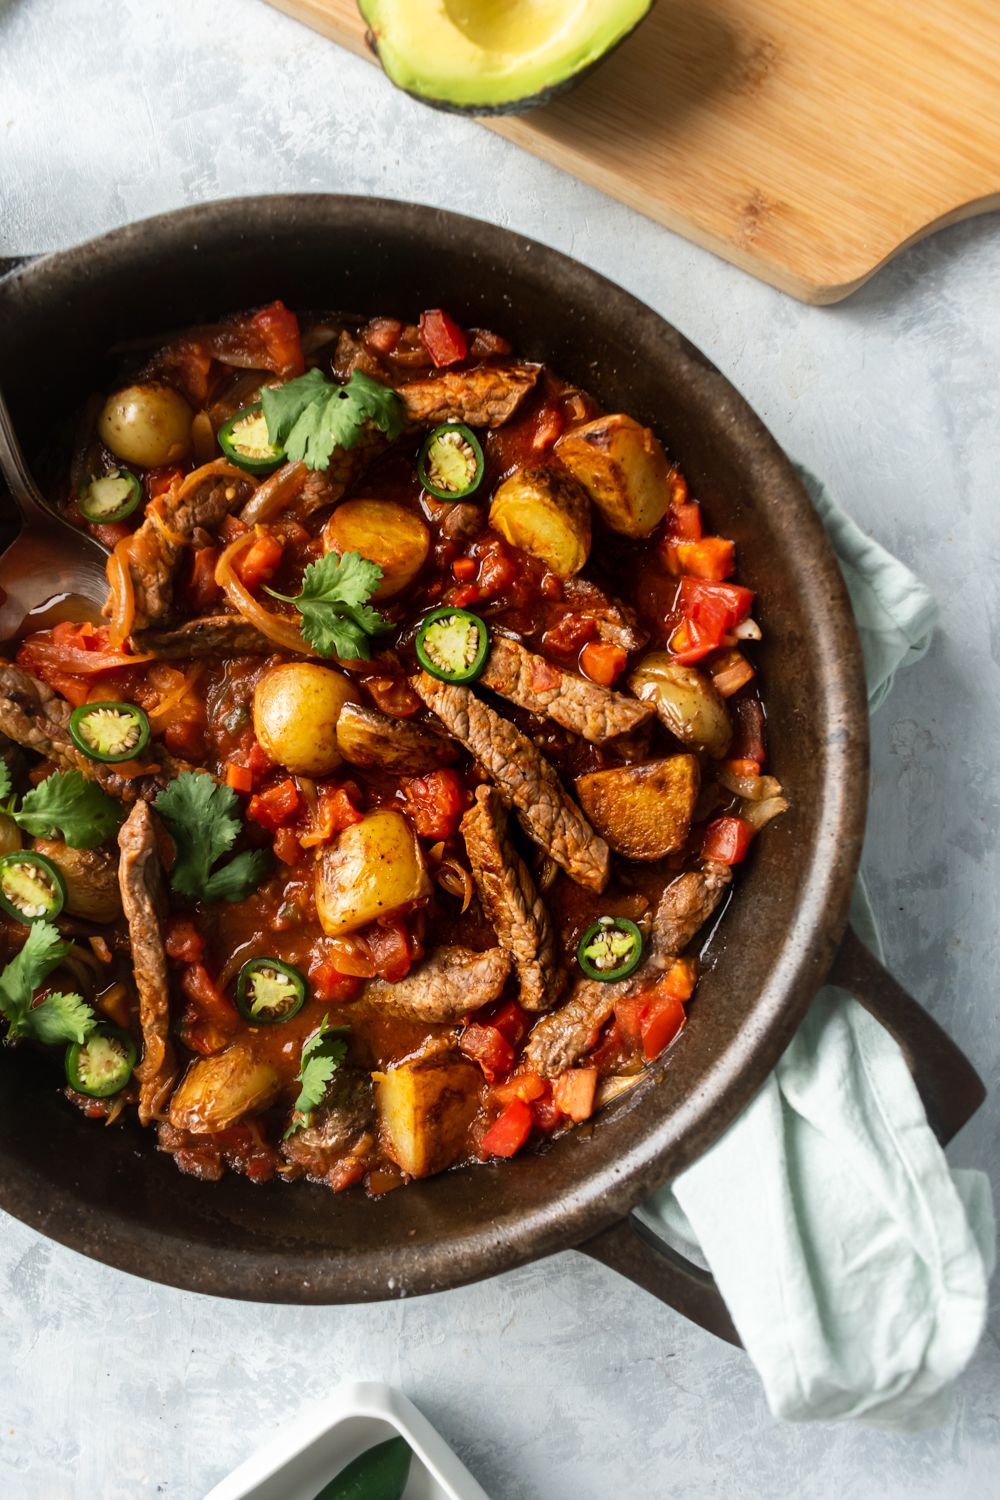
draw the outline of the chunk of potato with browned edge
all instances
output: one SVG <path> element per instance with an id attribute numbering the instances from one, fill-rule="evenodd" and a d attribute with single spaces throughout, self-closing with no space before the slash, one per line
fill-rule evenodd
<path id="1" fill-rule="evenodd" d="M 591 824 L 615 852 L 633 860 L 655 860 L 683 847 L 687 839 L 700 784 L 699 766 L 695 755 L 682 754 L 640 765 L 613 768 L 580 776 L 575 782 L 578 799 Z"/>
<path id="2" fill-rule="evenodd" d="M 171 1099 L 169 1113 L 170 1123 L 177 1128 L 200 1134 L 225 1130 L 244 1116 L 267 1108 L 278 1095 L 281 1085 L 279 1074 L 271 1063 L 257 1057 L 251 1044 L 246 1041 L 237 1041 L 221 1052 L 197 1060 L 191 1065 Z"/>
<path id="3" fill-rule="evenodd" d="M 481 1074 L 474 1064 L 455 1059 L 407 1063 L 374 1074 L 376 1104 L 383 1147 L 392 1160 L 413 1177 L 423 1177 L 444 1170 L 466 1153 L 467 1131 L 479 1108 Z"/>
<path id="4" fill-rule="evenodd" d="M 382 579 L 371 597 L 376 600 L 389 598 L 401 592 L 411 583 L 426 561 L 430 546 L 430 532 L 423 520 L 413 511 L 399 503 L 372 498 L 360 498 L 343 502 L 331 515 L 323 530 L 324 551 L 342 554 L 353 551 L 378 565 L 382 571 Z"/>
<path id="5" fill-rule="evenodd" d="M 617 414 L 602 417 L 570 431 L 555 446 L 555 454 L 583 487 L 611 530 L 635 538 L 647 536 L 664 517 L 670 496 L 670 466 L 659 442 L 652 432 L 627 415 Z"/>
<path id="6" fill-rule="evenodd" d="M 392 916 L 431 894 L 432 886 L 417 839 L 409 821 L 400 813 L 389 808 L 374 812 L 342 831 L 332 845 L 325 847 L 316 868 L 315 893 L 317 912 L 324 932 L 330 936 L 351 931 L 379 918 Z"/>
<path id="7" fill-rule="evenodd" d="M 637 698 L 652 705 L 661 721 L 676 739 L 717 759 L 724 757 L 732 739 L 732 725 L 726 705 L 707 674 L 696 667 L 679 663 L 666 652 L 654 651 L 642 657 L 628 677 L 628 686 Z"/>
<path id="8" fill-rule="evenodd" d="M 583 568 L 591 550 L 591 526 L 589 502 L 584 488 L 562 468 L 551 465 L 525 468 L 510 476 L 495 492 L 490 511 L 490 524 L 513 545 L 539 558 L 561 579 L 571 578 Z"/>

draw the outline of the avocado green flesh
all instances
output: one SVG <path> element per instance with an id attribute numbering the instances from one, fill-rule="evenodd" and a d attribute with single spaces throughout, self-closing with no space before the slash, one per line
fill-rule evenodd
<path id="1" fill-rule="evenodd" d="M 467 110 L 502 110 L 523 102 L 541 99 L 593 65 L 623 40 L 651 9 L 652 0 L 505 0 L 434 0 L 415 6 L 411 0 L 359 0 L 359 7 L 372 32 L 383 69 L 395 85 L 430 102 Z"/>

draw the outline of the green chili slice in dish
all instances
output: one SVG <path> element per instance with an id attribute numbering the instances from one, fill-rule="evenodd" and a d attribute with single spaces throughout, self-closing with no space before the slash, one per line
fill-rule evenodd
<path id="1" fill-rule="evenodd" d="M 285 459 L 284 448 L 271 442 L 261 404 L 257 403 L 238 412 L 220 427 L 217 436 L 222 451 L 230 461 L 247 472 L 255 474 L 266 474 L 278 467 Z"/>
<path id="2" fill-rule="evenodd" d="M 82 1043 L 73 1043 L 66 1050 L 64 1066 L 68 1083 L 79 1093 L 96 1098 L 106 1098 L 119 1092 L 130 1079 L 135 1065 L 137 1054 L 136 1046 L 129 1034 L 117 1027 L 105 1024 L 94 1029 Z"/>
<path id="3" fill-rule="evenodd" d="M 442 606 L 431 611 L 424 620 L 416 636 L 415 649 L 420 666 L 437 679 L 455 684 L 471 682 L 481 674 L 489 651 L 490 641 L 488 626 L 479 616 L 458 607 Z"/>
<path id="4" fill-rule="evenodd" d="M 108 524 L 121 521 L 134 512 L 143 498 L 139 479 L 129 469 L 119 468 L 98 476 L 92 477 L 78 497 L 79 508 L 86 521 L 95 524 Z"/>
<path id="5" fill-rule="evenodd" d="M 0 907 L 16 920 L 27 925 L 42 919 L 52 920 L 62 911 L 66 898 L 66 888 L 62 874 L 52 860 L 43 854 L 30 851 L 12 851 L 0 857 Z"/>
<path id="6" fill-rule="evenodd" d="M 637 925 L 629 919 L 605 915 L 601 917 L 586 930 L 580 942 L 577 953 L 579 965 L 586 976 L 594 980 L 609 981 L 621 979 L 632 973 L 641 961 L 643 950 L 643 937 Z"/>
<path id="7" fill-rule="evenodd" d="M 71 715 L 69 723 L 70 734 L 74 743 L 88 758 L 101 763 L 113 764 L 128 761 L 140 755 L 150 742 L 150 726 L 146 714 L 135 704 L 118 701 L 99 701 L 78 706 Z"/>
<path id="8" fill-rule="evenodd" d="M 273 1025 L 287 1021 L 301 1010 L 307 996 L 306 980 L 298 969 L 273 957 L 260 957 L 248 961 L 241 968 L 237 983 L 237 1006 L 244 1018 L 255 1025 Z"/>
<path id="9" fill-rule="evenodd" d="M 430 433 L 421 449 L 417 464 L 418 476 L 425 489 L 436 498 L 446 500 L 462 499 L 472 494 L 480 485 L 485 467 L 482 447 L 469 427 L 459 423 L 448 423 L 440 426 Z"/>

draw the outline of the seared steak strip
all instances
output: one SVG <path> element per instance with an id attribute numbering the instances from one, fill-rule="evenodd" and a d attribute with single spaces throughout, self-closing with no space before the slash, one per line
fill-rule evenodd
<path id="1" fill-rule="evenodd" d="M 119 879 L 124 913 L 128 924 L 133 967 L 139 1002 L 139 1018 L 144 1042 L 143 1055 L 135 1074 L 140 1085 L 139 1116 L 142 1125 L 161 1117 L 178 1069 L 169 1037 L 169 983 L 162 927 L 168 910 L 163 872 L 158 852 L 155 817 L 147 803 L 140 801 L 135 805 L 119 831 L 118 841 L 120 850 Z"/>
<path id="2" fill-rule="evenodd" d="M 606 843 L 596 834 L 562 786 L 556 771 L 526 735 L 481 701 L 467 687 L 445 683 L 422 671 L 413 681 L 416 692 L 489 773 L 507 804 L 514 809 L 527 834 L 566 871 L 575 882 L 598 892 L 605 890 L 610 874 L 610 857 Z"/>
<path id="3" fill-rule="evenodd" d="M 358 1155 L 374 1144 L 375 1116 L 373 1087 L 370 1074 L 346 1066 L 338 1069 L 330 1083 L 323 1104 L 313 1112 L 312 1123 L 281 1142 L 281 1153 L 290 1164 L 311 1177 L 323 1178 L 346 1156 Z"/>
<path id="4" fill-rule="evenodd" d="M 496 789 L 483 786 L 477 789 L 475 803 L 462 820 L 461 830 L 484 911 L 494 927 L 501 947 L 510 955 L 520 982 L 520 1004 L 529 1011 L 543 1011 L 555 1004 L 564 987 L 566 977 L 558 958 L 551 922 L 529 872 L 509 839 L 506 810 Z"/>
<path id="5" fill-rule="evenodd" d="M 619 981 L 602 982 L 584 979 L 577 983 L 565 1005 L 535 1025 L 525 1052 L 527 1068 L 545 1077 L 555 1077 L 570 1067 L 592 1047 L 602 1026 L 609 1020 L 618 1002 L 653 986 L 715 910 L 730 883 L 733 873 L 728 866 L 707 864 L 702 871 L 682 873 L 663 893 L 649 933 L 650 951 L 635 973 Z"/>
<path id="6" fill-rule="evenodd" d="M 236 467 L 221 459 L 202 467 L 147 505 L 144 519 L 133 535 L 127 549 L 127 564 L 132 583 L 135 606 L 133 628 L 140 630 L 169 616 L 172 610 L 175 575 L 184 548 L 193 541 L 197 529 L 215 534 L 225 517 L 244 503 L 255 487 L 252 481 Z M 106 604 L 104 614 L 111 613 Z"/>
<path id="7" fill-rule="evenodd" d="M 337 721 L 338 747 L 345 760 L 357 766 L 407 774 L 420 774 L 453 763 L 461 753 L 457 744 L 427 725 L 396 719 L 373 708 L 349 702 L 343 707 Z"/>
<path id="8" fill-rule="evenodd" d="M 606 595 L 600 587 L 590 580 L 577 576 L 563 582 L 563 597 L 573 608 L 589 615 L 596 620 L 599 637 L 630 653 L 644 646 L 649 641 L 649 632 L 641 624 L 638 616 L 632 608 Z"/>
<path id="9" fill-rule="evenodd" d="M 535 714 L 546 716 L 592 743 L 599 744 L 634 731 L 653 717 L 651 706 L 566 671 L 510 640 L 494 637 L 489 657 L 480 679 L 484 686 Z"/>
<path id="10" fill-rule="evenodd" d="M 500 996 L 510 970 L 510 960 L 499 947 L 477 952 L 466 948 L 443 946 L 435 951 L 396 983 L 374 978 L 367 982 L 358 1003 L 375 1006 L 385 1014 L 410 1018 L 431 1023 L 447 1023 L 456 1021 Z"/>
<path id="11" fill-rule="evenodd" d="M 137 652 L 153 653 L 162 660 L 194 658 L 210 656 L 219 657 L 272 654 L 276 650 L 274 643 L 239 616 L 222 614 L 189 620 L 173 628 L 153 628 L 132 632 L 132 643 Z"/>
<path id="12" fill-rule="evenodd" d="M 459 422 L 474 427 L 497 427 L 511 418 L 537 382 L 541 367 L 523 364 L 478 366 L 462 371 L 445 371 L 401 385 L 396 390 L 404 404 L 409 422 L 414 426 L 431 427 L 450 422 Z"/>
<path id="13" fill-rule="evenodd" d="M 155 751 L 155 769 L 141 776 L 128 777 L 116 766 L 94 761 L 77 749 L 69 734 L 70 704 L 53 692 L 46 684 L 11 664 L 0 662 L 0 732 L 24 747 L 52 761 L 62 770 L 75 769 L 113 795 L 126 802 L 154 798 L 167 782 L 191 767 L 173 757 L 159 747 Z"/>

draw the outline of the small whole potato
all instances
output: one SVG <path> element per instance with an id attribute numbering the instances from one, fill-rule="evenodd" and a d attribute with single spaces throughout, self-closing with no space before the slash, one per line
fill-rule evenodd
<path id="1" fill-rule="evenodd" d="M 143 468 L 148 468 L 176 462 L 187 457 L 191 449 L 193 413 L 183 396 L 170 386 L 158 383 L 143 383 L 124 388 L 108 397 L 98 417 L 98 433 L 103 443 L 123 462 Z"/>
<path id="2" fill-rule="evenodd" d="M 637 698 L 652 705 L 663 724 L 681 743 L 705 752 L 717 759 L 725 756 L 732 737 L 732 726 L 726 706 L 707 674 L 692 666 L 678 663 L 667 652 L 653 651 L 640 660 L 628 678 L 628 686 Z"/>
<path id="3" fill-rule="evenodd" d="M 324 847 L 316 867 L 315 892 L 316 907 L 321 926 L 329 937 L 352 931 L 379 918 L 390 918 L 430 895 L 433 889 L 415 831 L 402 813 L 391 809 L 380 809 L 342 830 L 333 844 Z"/>
<path id="4" fill-rule="evenodd" d="M 309 663 L 288 663 L 268 670 L 256 685 L 253 706 L 253 721 L 256 737 L 270 758 L 293 773 L 312 777 L 329 774 L 341 764 L 343 758 L 338 747 L 335 725 L 346 702 L 357 701 L 357 692 L 347 677 L 331 668 Z"/>
<path id="5" fill-rule="evenodd" d="M 340 553 L 355 552 L 375 563 L 382 569 L 382 579 L 372 597 L 377 600 L 392 597 L 400 593 L 411 583 L 426 561 L 430 545 L 430 533 L 422 519 L 402 504 L 377 499 L 360 498 L 344 502 L 334 511 L 323 530 L 324 551 Z"/>
<path id="6" fill-rule="evenodd" d="M 66 887 L 66 910 L 68 914 L 100 924 L 109 924 L 121 917 L 122 907 L 118 876 L 118 858 L 107 849 L 74 849 L 62 841 L 36 838 L 31 846 L 52 861 L 62 874 Z"/>

